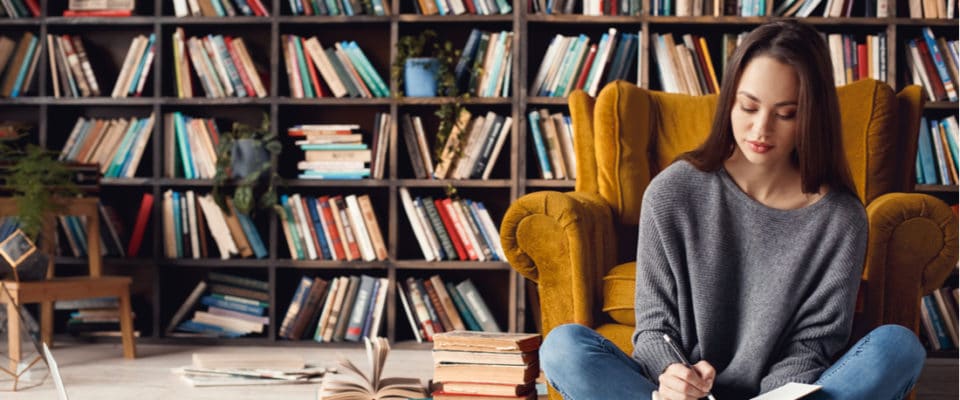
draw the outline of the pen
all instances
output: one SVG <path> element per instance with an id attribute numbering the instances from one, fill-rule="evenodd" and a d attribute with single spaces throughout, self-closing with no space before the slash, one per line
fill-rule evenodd
<path id="1" fill-rule="evenodd" d="M 676 356 L 682 363 L 685 367 L 692 368 L 691 364 L 688 362 L 686 358 L 680 350 L 677 344 L 671 339 L 669 335 L 665 334 L 662 336 Z M 710 400 L 717 400 L 712 394 L 708 392 L 707 397 Z"/>

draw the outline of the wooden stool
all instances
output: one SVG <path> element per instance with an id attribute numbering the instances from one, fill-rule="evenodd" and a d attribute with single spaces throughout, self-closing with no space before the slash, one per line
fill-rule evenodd
<path id="1" fill-rule="evenodd" d="M 53 308 L 55 301 L 105 297 L 117 297 L 119 302 L 120 323 L 124 357 L 130 359 L 136 358 L 134 331 L 129 291 L 132 279 L 124 276 L 102 276 L 102 257 L 100 253 L 100 234 L 98 204 L 98 197 L 85 197 L 83 198 L 61 198 L 56 200 L 62 205 L 61 215 L 85 216 L 88 244 L 87 252 L 89 264 L 89 276 L 67 277 L 54 278 L 53 245 L 55 232 L 55 219 L 53 215 L 45 216 L 43 223 L 43 236 L 42 251 L 50 256 L 46 280 L 25 282 L 7 281 L 0 281 L 10 294 L 12 301 L 8 301 L 6 296 L 0 296 L 0 303 L 5 303 L 7 307 L 9 357 L 14 362 L 20 361 L 22 353 L 20 346 L 20 320 L 17 316 L 17 307 L 24 304 L 41 303 L 41 340 L 49 346 L 53 346 Z M 0 216 L 17 214 L 16 202 L 11 198 L 0 198 Z"/>

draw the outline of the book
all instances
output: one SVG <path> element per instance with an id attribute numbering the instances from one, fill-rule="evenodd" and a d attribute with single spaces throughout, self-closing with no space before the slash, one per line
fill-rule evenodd
<path id="1" fill-rule="evenodd" d="M 232 352 L 228 353 L 193 353 L 192 358 L 192 363 L 194 368 L 216 369 L 271 369 L 284 371 L 291 370 L 300 370 L 304 368 L 306 364 L 302 356 L 294 354 L 290 354 L 277 352 L 261 353 L 239 352 Z"/>
<path id="2" fill-rule="evenodd" d="M 383 370 L 390 348 L 386 338 L 378 337 L 374 339 L 364 338 L 368 367 L 363 371 L 348 359 L 341 356 L 339 362 L 341 369 L 337 374 L 331 374 L 325 377 L 319 390 L 318 399 L 323 400 L 377 400 L 417 398 L 425 397 L 425 391 L 419 378 L 383 377 Z"/>
<path id="3" fill-rule="evenodd" d="M 525 353 L 538 350 L 542 340 L 540 334 L 532 333 L 506 333 L 463 331 L 454 331 L 450 332 L 439 333 L 434 336 L 434 350 L 471 351 L 504 353 L 517 352 Z"/>
<path id="4" fill-rule="evenodd" d="M 538 355 L 536 351 L 524 352 L 493 352 L 477 351 L 455 350 L 433 350 L 432 355 L 435 363 L 491 364 L 508 365 L 526 365 L 537 361 Z M 447 390 L 459 393 L 459 390 Z"/>
<path id="5" fill-rule="evenodd" d="M 501 384 L 483 383 L 461 382 L 445 382 L 441 384 L 442 389 L 434 392 L 435 399 L 438 394 L 446 395 L 467 396 L 495 396 L 499 398 L 507 397 L 508 398 L 515 397 L 526 398 L 531 394 L 536 394 L 535 384 Z"/>
<path id="6" fill-rule="evenodd" d="M 796 383 L 790 382 L 778 388 L 751 399 L 752 400 L 789 400 L 800 399 L 810 394 L 820 390 L 821 386 L 815 385 Z"/>
<path id="7" fill-rule="evenodd" d="M 436 391 L 432 393 L 432 400 L 499 400 L 518 399 L 533 400 L 538 398 L 536 392 L 532 392 L 524 395 L 514 396 L 485 395 L 481 394 L 477 394 L 457 393 L 442 391 Z"/>
<path id="8" fill-rule="evenodd" d="M 532 383 L 540 373 L 539 362 L 521 366 L 513 365 L 471 364 L 440 364 L 434 366 L 434 382 L 464 382 L 510 384 L 523 384 Z"/>

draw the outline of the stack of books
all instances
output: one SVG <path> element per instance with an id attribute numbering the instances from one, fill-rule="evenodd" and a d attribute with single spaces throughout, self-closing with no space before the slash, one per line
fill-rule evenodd
<path id="1" fill-rule="evenodd" d="M 262 354 L 251 352 L 233 352 L 231 353 L 194 353 L 192 357 L 192 364 L 188 366 L 173 368 L 171 372 L 180 377 L 186 383 L 193 387 L 234 386 L 292 384 L 310 383 L 319 380 L 327 372 L 327 368 L 315 368 L 307 365 L 300 355 L 272 352 Z"/>
<path id="2" fill-rule="evenodd" d="M 288 136 L 296 138 L 295 144 L 304 152 L 304 160 L 297 164 L 300 179 L 361 179 L 371 177 L 382 178 L 385 166 L 387 142 L 389 135 L 390 115 L 386 113 L 377 113 L 374 118 L 373 149 L 363 142 L 363 135 L 360 131 L 360 126 L 356 124 L 313 124 L 297 125 L 288 129 Z"/>
<path id="3" fill-rule="evenodd" d="M 433 356 L 435 365 L 434 382 L 438 387 L 432 394 L 434 400 L 481 400 L 536 399 L 538 394 L 534 383 L 540 372 L 538 354 L 541 338 L 540 334 L 518 334 L 455 331 L 435 335 L 434 340 Z"/>
<path id="4" fill-rule="evenodd" d="M 404 285 L 398 282 L 397 291 L 400 297 L 401 303 L 417 342 L 432 341 L 435 335 L 445 332 L 468 330 L 472 331 L 501 332 L 490 310 L 471 280 L 467 279 L 456 285 L 450 282 L 445 283 L 437 274 L 427 279 L 423 279 L 411 277 L 407 278 Z"/>
<path id="5" fill-rule="evenodd" d="M 576 158 L 573 140 L 572 122 L 570 116 L 559 113 L 550 114 L 547 109 L 531 110 L 528 115 L 530 130 L 540 169 L 542 179 L 576 179 Z"/>
<path id="6" fill-rule="evenodd" d="M 316 37 L 308 38 L 293 35 L 282 35 L 282 42 L 285 67 L 291 98 L 307 98 L 326 97 L 331 94 L 335 97 L 343 97 L 382 98 L 389 97 L 389 88 L 367 56 L 355 41 L 334 42 L 333 46 L 324 47 Z M 329 93 L 320 85 L 320 77 L 324 81 Z"/>
<path id="7" fill-rule="evenodd" d="M 280 196 L 280 204 L 274 206 L 281 220 L 283 232 L 292 260 L 341 260 L 352 261 L 361 259 L 365 261 L 385 260 L 388 255 L 380 226 L 369 195 L 323 196 L 317 197 L 285 194 Z"/>
<path id="8" fill-rule="evenodd" d="M 269 9 L 259 0 L 173 0 L 174 15 L 177 17 L 185 17 L 189 16 L 204 17 L 262 16 L 269 16 Z"/>
<path id="9" fill-rule="evenodd" d="M 68 8 L 63 12 L 63 16 L 68 17 L 127 17 L 131 16 L 135 5 L 135 0 L 70 0 L 68 4 Z"/>
<path id="10" fill-rule="evenodd" d="M 69 334 L 76 336 L 119 336 L 120 331 L 119 304 L 117 298 L 91 298 L 82 300 L 60 301 L 55 302 L 55 310 L 74 310 L 70 315 L 66 329 Z"/>
<path id="11" fill-rule="evenodd" d="M 372 0 L 368 1 L 348 0 L 302 0 L 298 1 L 290 1 L 291 12 L 293 15 L 318 16 L 335 16 L 342 15 L 347 16 L 362 15 L 385 16 L 390 14 L 390 5 L 387 0 Z"/>
<path id="12" fill-rule="evenodd" d="M 267 90 L 260 77 L 260 73 L 256 68 L 243 38 L 210 34 L 203 37 L 193 37 L 186 39 L 183 28 L 177 28 L 173 35 L 173 54 L 178 98 L 193 98 L 190 68 L 191 63 L 207 98 L 240 97 L 267 97 Z"/>
<path id="13" fill-rule="evenodd" d="M 269 321 L 266 311 L 269 306 L 268 282 L 247 277 L 218 272 L 209 272 L 208 277 L 210 284 L 201 280 L 174 315 L 166 330 L 167 336 L 238 337 L 253 334 L 262 335 Z M 205 310 L 193 310 L 198 302 L 208 308 Z M 195 311 L 191 320 L 183 321 L 190 311 Z"/>
<path id="14" fill-rule="evenodd" d="M 464 14 L 485 15 L 510 14 L 512 10 L 511 2 L 506 0 L 463 0 L 441 1 L 417 0 L 412 2 L 416 13 L 422 15 L 460 15 Z"/>

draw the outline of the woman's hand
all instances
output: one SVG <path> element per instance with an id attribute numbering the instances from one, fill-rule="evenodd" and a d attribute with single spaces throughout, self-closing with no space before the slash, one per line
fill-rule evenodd
<path id="1" fill-rule="evenodd" d="M 662 400 L 696 400 L 707 396 L 708 392 L 712 389 L 716 373 L 715 369 L 706 361 L 701 361 L 689 368 L 679 363 L 672 364 L 660 375 L 659 380 L 660 383 L 658 391 Z"/>

